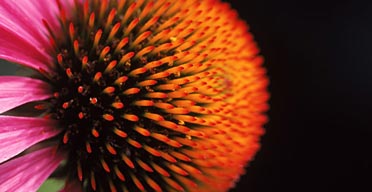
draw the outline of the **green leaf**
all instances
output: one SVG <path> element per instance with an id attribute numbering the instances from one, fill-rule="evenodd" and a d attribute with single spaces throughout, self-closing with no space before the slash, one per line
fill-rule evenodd
<path id="1" fill-rule="evenodd" d="M 50 179 L 48 179 L 48 181 L 47 179 L 39 189 L 38 192 L 56 192 L 60 190 L 64 186 L 65 182 L 64 180 Z"/>

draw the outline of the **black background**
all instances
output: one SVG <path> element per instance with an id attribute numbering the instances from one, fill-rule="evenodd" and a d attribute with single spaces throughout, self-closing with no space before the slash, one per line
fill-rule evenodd
<path id="1" fill-rule="evenodd" d="M 247 168 L 247 173 L 241 178 L 233 192 L 299 191 L 297 192 L 314 191 L 318 192 L 329 191 L 372 191 L 372 112 L 372 3 L 360 1 L 336 1 L 318 0 L 306 1 L 284 0 L 230 0 L 232 7 L 238 10 L 241 18 L 247 21 L 264 57 L 271 83 L 269 89 L 271 93 L 269 117 L 270 121 L 266 126 L 267 133 L 262 139 L 262 147 L 255 159 Z"/>

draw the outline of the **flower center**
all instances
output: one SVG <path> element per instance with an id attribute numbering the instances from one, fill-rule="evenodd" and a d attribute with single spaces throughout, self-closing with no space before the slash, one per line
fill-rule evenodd
<path id="1" fill-rule="evenodd" d="M 75 12 L 71 21 L 60 19 L 64 30 L 63 36 L 67 37 L 62 41 L 57 41 L 57 74 L 53 78 L 54 94 L 52 114 L 59 122 L 64 131 L 61 137 L 61 147 L 69 151 L 66 167 L 70 168 L 68 177 L 80 179 L 87 191 L 106 191 L 126 188 L 130 191 L 141 189 L 153 189 L 161 186 L 158 175 L 169 175 L 167 169 L 162 168 L 164 161 L 175 162 L 174 158 L 167 154 L 171 152 L 178 154 L 177 149 L 182 145 L 178 142 L 168 137 L 177 137 L 181 139 L 190 138 L 192 136 L 184 134 L 182 129 L 176 130 L 176 125 L 183 122 L 174 118 L 166 111 L 173 107 L 167 103 L 173 100 L 166 92 L 175 88 L 175 84 L 168 84 L 173 79 L 180 76 L 181 67 L 173 67 L 174 51 L 163 52 L 156 50 L 148 38 L 155 26 L 160 26 L 163 22 L 148 15 L 141 16 L 134 12 L 128 13 L 138 8 L 134 2 L 124 13 L 121 3 L 112 3 L 108 5 L 106 0 L 101 5 L 96 1 L 86 1 L 85 5 L 76 5 L 76 10 L 84 10 Z M 179 110 L 180 115 L 186 111 Z M 140 178 L 135 175 L 146 175 Z"/>

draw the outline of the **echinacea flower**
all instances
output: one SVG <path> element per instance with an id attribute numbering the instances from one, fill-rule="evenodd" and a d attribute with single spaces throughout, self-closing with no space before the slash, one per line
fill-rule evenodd
<path id="1" fill-rule="evenodd" d="M 217 0 L 60 0 L 53 1 L 35 0 L 2 0 L 0 4 L 0 58 L 16 63 L 34 72 L 28 76 L 0 76 L 0 191 L 36 191 L 44 181 L 50 177 L 64 178 L 65 184 L 63 191 L 226 191 L 231 188 L 245 169 L 246 164 L 251 161 L 259 147 L 259 142 L 266 116 L 268 94 L 266 90 L 268 82 L 257 47 L 246 25 L 228 5 Z"/>

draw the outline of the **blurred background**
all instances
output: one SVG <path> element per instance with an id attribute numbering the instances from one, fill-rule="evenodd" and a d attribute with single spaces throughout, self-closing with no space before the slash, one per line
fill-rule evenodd
<path id="1" fill-rule="evenodd" d="M 301 192 L 314 191 L 320 192 L 347 191 L 372 191 L 372 125 L 371 121 L 372 109 L 372 2 L 353 0 L 344 1 L 322 0 L 303 1 L 287 0 L 230 0 L 231 7 L 237 9 L 242 19 L 247 21 L 264 57 L 271 83 L 269 87 L 271 94 L 269 117 L 270 121 L 266 126 L 266 133 L 262 140 L 262 147 L 255 159 L 246 170 L 246 174 L 241 178 L 233 192 L 267 192 L 284 191 L 288 192 L 297 191 Z"/>

